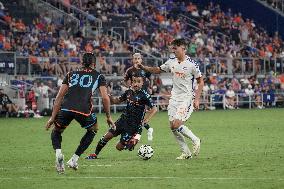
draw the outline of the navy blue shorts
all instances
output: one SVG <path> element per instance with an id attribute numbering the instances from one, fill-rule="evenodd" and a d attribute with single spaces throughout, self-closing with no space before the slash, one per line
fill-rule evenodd
<path id="1" fill-rule="evenodd" d="M 74 118 L 81 126 L 81 127 L 86 129 L 92 126 L 97 123 L 97 119 L 96 115 L 92 110 L 92 112 L 89 116 L 85 116 L 81 114 L 75 113 L 70 111 L 66 111 L 60 110 L 58 114 L 56 115 L 55 122 L 55 126 L 61 129 L 65 129 L 71 122 Z"/>
<path id="2" fill-rule="evenodd" d="M 120 142 L 123 144 L 127 144 L 130 140 L 131 138 L 137 134 L 141 134 L 142 133 L 142 129 L 141 125 L 131 125 L 127 120 L 123 119 L 119 119 L 115 122 L 116 128 L 114 131 L 112 128 L 108 130 L 114 135 L 114 137 L 121 135 Z"/>

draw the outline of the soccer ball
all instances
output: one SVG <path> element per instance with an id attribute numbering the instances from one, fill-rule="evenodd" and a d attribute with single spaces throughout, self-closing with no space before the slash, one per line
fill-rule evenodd
<path id="1" fill-rule="evenodd" d="M 153 148 L 149 145 L 142 145 L 138 150 L 138 156 L 144 160 L 148 160 L 149 159 L 153 156 L 154 152 Z"/>

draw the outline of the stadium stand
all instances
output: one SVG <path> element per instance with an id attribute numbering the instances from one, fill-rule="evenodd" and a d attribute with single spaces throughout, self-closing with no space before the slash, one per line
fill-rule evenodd
<path id="1" fill-rule="evenodd" d="M 20 109 L 25 110 L 41 111 L 52 108 L 52 103 L 63 77 L 68 72 L 78 68 L 82 52 L 95 52 L 97 56 L 97 69 L 108 76 L 110 87 L 117 96 L 126 88 L 120 81 L 126 69 L 131 66 L 131 52 L 139 52 L 143 54 L 145 63 L 149 65 L 159 65 L 169 57 L 168 45 L 174 38 L 183 37 L 189 40 L 188 54 L 196 60 L 205 76 L 206 82 L 203 93 L 203 109 L 210 109 L 219 108 L 230 109 L 243 107 L 258 108 L 277 106 L 283 106 L 284 78 L 284 53 L 283 42 L 278 32 L 271 33 L 265 30 L 251 18 L 244 17 L 242 13 L 227 9 L 216 3 L 203 3 L 199 2 L 154 0 L 143 1 L 139 0 L 125 1 L 117 0 L 113 1 L 101 0 L 95 2 L 83 0 L 53 0 L 49 1 L 37 0 L 36 4 L 31 1 L 0 0 L 0 63 L 1 85 L 6 87 L 8 92 L 17 99 L 22 99 Z M 162 110 L 166 108 L 172 83 L 167 79 L 167 74 L 159 77 L 154 75 L 151 81 L 154 98 Z M 95 99 L 100 110 L 100 99 Z M 228 97 L 233 100 L 228 103 Z M 43 7 L 48 7 L 48 11 Z"/>

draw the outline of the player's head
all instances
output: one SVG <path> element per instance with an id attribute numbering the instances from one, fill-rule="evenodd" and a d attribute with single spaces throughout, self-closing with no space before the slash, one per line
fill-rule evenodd
<path id="1" fill-rule="evenodd" d="M 141 89 L 143 85 L 144 79 L 143 81 L 143 76 L 141 74 L 137 73 L 132 76 L 132 80 L 130 81 L 132 81 L 131 85 L 134 90 L 136 91 Z"/>
<path id="2" fill-rule="evenodd" d="M 83 63 L 82 63 L 84 67 L 89 67 L 93 64 L 95 64 L 96 59 L 94 54 L 92 53 L 84 53 L 83 56 Z"/>
<path id="3" fill-rule="evenodd" d="M 3 94 L 4 92 L 4 91 L 1 87 L 0 89 L 0 94 Z"/>
<path id="4" fill-rule="evenodd" d="M 187 41 L 185 39 L 181 38 L 182 39 L 176 39 L 171 42 L 171 49 L 177 58 L 185 55 L 187 46 Z"/>
<path id="5" fill-rule="evenodd" d="M 135 67 L 137 64 L 142 63 L 142 55 L 139 53 L 134 53 L 132 59 L 133 66 Z"/>

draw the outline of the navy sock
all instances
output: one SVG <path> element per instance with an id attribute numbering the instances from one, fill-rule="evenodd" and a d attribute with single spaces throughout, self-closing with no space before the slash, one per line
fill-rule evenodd
<path id="1" fill-rule="evenodd" d="M 148 125 L 147 123 L 143 125 L 147 130 L 150 128 L 149 123 Z"/>
<path id="2" fill-rule="evenodd" d="M 51 135 L 52 145 L 54 150 L 59 149 L 61 149 L 61 145 L 62 139 L 61 132 L 60 132 L 56 130 L 52 130 Z"/>
<path id="3" fill-rule="evenodd" d="M 105 145 L 106 145 L 108 141 L 104 140 L 104 138 L 101 138 L 96 147 L 95 153 L 97 156 Z"/>
<path id="4" fill-rule="evenodd" d="M 96 132 L 91 131 L 87 131 L 85 135 L 82 138 L 80 142 L 80 144 L 77 149 L 75 153 L 76 155 L 80 156 L 89 146 L 92 142 L 96 134 Z"/>

